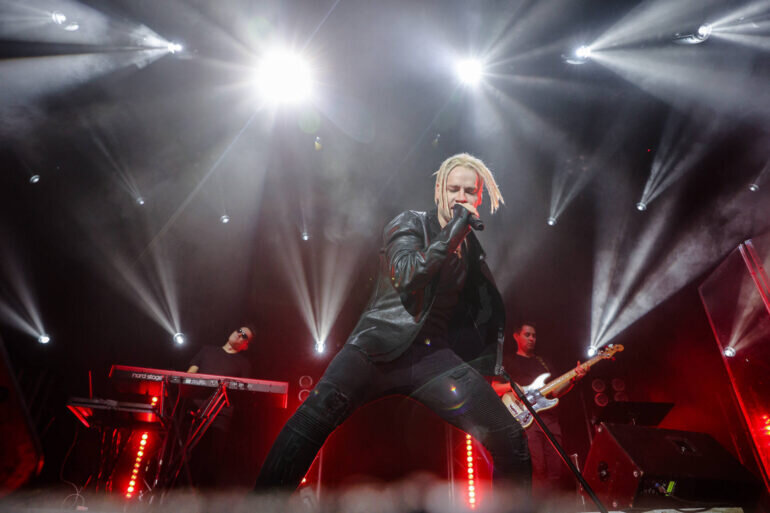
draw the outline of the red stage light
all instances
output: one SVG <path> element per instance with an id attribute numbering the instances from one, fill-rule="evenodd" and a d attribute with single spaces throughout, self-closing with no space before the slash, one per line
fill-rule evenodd
<path id="1" fill-rule="evenodd" d="M 143 458 L 145 449 L 149 439 L 149 434 L 145 431 L 141 436 L 138 449 L 136 453 L 136 457 L 128 485 L 126 489 L 126 498 L 131 498 L 135 488 L 138 477 L 139 470 L 141 467 L 141 462 Z M 153 403 L 157 401 L 157 397 L 153 397 Z"/>
<path id="2" fill-rule="evenodd" d="M 468 434 L 466 434 L 466 451 L 467 457 L 466 470 L 468 479 L 467 484 L 467 488 L 468 504 L 471 509 L 475 509 L 476 503 L 476 496 L 473 463 L 473 442 L 472 437 Z"/>

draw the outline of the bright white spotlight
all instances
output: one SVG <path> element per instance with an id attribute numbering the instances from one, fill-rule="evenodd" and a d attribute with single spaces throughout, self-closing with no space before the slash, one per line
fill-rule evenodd
<path id="1" fill-rule="evenodd" d="M 308 232 L 306 231 L 302 231 L 301 235 L 301 239 L 304 241 L 308 241 L 310 238 L 310 236 Z"/>
<path id="2" fill-rule="evenodd" d="M 456 72 L 461 82 L 468 85 L 473 86 L 477 85 L 481 80 L 483 76 L 483 64 L 479 61 L 475 59 L 466 59 L 458 62 L 456 66 Z"/>
<path id="3" fill-rule="evenodd" d="M 588 357 L 592 357 L 596 355 L 597 351 L 595 347 L 592 346 L 588 348 L 587 353 Z"/>
<path id="4" fill-rule="evenodd" d="M 317 340 L 315 345 L 315 349 L 317 353 L 323 353 L 325 349 L 325 342 L 322 340 Z"/>
<path id="5" fill-rule="evenodd" d="M 592 52 L 590 47 L 584 45 L 580 47 L 575 51 L 575 55 L 577 58 L 586 60 L 586 59 L 590 58 Z"/>
<path id="6" fill-rule="evenodd" d="M 181 333 L 179 332 L 175 334 L 174 333 L 173 339 L 176 344 L 180 345 L 184 344 L 185 340 L 185 336 Z"/>
<path id="7" fill-rule="evenodd" d="M 226 214 L 225 214 L 220 217 L 220 221 L 222 224 L 226 224 L 229 223 L 230 219 L 230 217 Z"/>
<path id="8" fill-rule="evenodd" d="M 68 24 L 64 27 L 64 30 L 72 32 L 79 30 L 79 23 L 75 21 Z"/>
<path id="9" fill-rule="evenodd" d="M 37 184 L 40 180 L 40 175 L 34 175 L 29 178 L 29 182 L 32 184 Z"/>
<path id="10" fill-rule="evenodd" d="M 711 34 L 713 29 L 711 24 L 703 24 L 698 28 L 696 36 L 704 42 Z"/>
<path id="11" fill-rule="evenodd" d="M 67 18 L 64 14 L 58 11 L 55 11 L 51 13 L 51 17 L 54 23 L 58 25 L 61 25 L 66 22 Z"/>
<path id="12" fill-rule="evenodd" d="M 174 54 L 182 51 L 184 47 L 180 44 L 172 42 L 167 43 L 167 49 L 170 53 Z"/>
<path id="13" fill-rule="evenodd" d="M 554 216 L 549 216 L 547 220 L 547 224 L 550 226 L 555 226 L 557 222 L 557 218 Z"/>
<path id="14" fill-rule="evenodd" d="M 592 51 L 590 47 L 585 45 L 582 45 L 569 55 L 563 57 L 565 61 L 569 64 L 576 65 L 581 65 L 588 61 L 592 54 Z"/>
<path id="15" fill-rule="evenodd" d="M 136 198 L 136 203 L 141 206 L 145 204 L 145 201 L 143 197 L 140 196 Z"/>
<path id="16" fill-rule="evenodd" d="M 647 209 L 647 205 L 645 202 L 641 201 L 636 204 L 636 209 L 641 212 L 646 210 Z"/>
<path id="17" fill-rule="evenodd" d="M 724 355 L 729 358 L 731 358 L 735 356 L 736 352 L 734 348 L 730 346 L 728 346 L 728 347 L 724 349 Z"/>
<path id="18" fill-rule="evenodd" d="M 299 55 L 286 51 L 275 51 L 269 53 L 263 58 L 258 67 L 256 76 L 258 86 L 263 97 L 270 103 L 298 103 L 309 98 L 313 81 L 311 68 Z"/>
<path id="19" fill-rule="evenodd" d="M 702 24 L 694 34 L 684 34 L 678 33 L 674 35 L 674 42 L 678 44 L 689 45 L 699 44 L 705 42 L 710 36 L 713 30 L 712 24 Z"/>
<path id="20" fill-rule="evenodd" d="M 38 338 L 38 342 L 42 344 L 46 344 L 50 342 L 50 337 L 48 334 L 42 333 Z"/>
<path id="21" fill-rule="evenodd" d="M 756 183 L 751 183 L 748 188 L 752 192 L 757 192 L 759 189 L 759 185 Z"/>

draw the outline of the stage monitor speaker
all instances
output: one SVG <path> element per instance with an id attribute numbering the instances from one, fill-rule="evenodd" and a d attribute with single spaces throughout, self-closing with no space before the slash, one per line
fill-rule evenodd
<path id="1" fill-rule="evenodd" d="M 584 478 L 608 508 L 700 507 L 726 505 L 751 508 L 759 498 L 760 482 L 709 434 L 635 426 L 603 423 L 597 429 L 583 471 Z"/>
<path id="2" fill-rule="evenodd" d="M 0 340 L 0 456 L 0 497 L 21 486 L 33 475 L 39 473 L 43 464 L 43 455 L 40 443 L 31 422 L 14 375 L 9 363 L 1 337 Z"/>

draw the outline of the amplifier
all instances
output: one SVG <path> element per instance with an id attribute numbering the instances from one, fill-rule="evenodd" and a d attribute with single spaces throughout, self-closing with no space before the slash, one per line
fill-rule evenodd
<path id="1" fill-rule="evenodd" d="M 606 506 L 614 508 L 647 507 L 664 507 L 751 506 L 757 502 L 760 491 L 760 482 L 724 448 L 708 434 L 637 426 L 601 423 L 598 428 L 582 472 L 586 480 Z"/>

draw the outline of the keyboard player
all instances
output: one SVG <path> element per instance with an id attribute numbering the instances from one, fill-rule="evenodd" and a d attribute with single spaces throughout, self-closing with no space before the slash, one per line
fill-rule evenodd
<path id="1" fill-rule="evenodd" d="M 232 487 L 237 479 L 236 456 L 238 448 L 231 434 L 233 407 L 224 407 L 202 438 L 191 456 L 190 467 L 194 484 L 200 489 L 221 490 Z M 244 378 L 250 377 L 251 371 L 250 363 L 243 353 L 247 350 L 254 335 L 254 330 L 249 326 L 243 326 L 231 333 L 223 346 L 203 346 L 191 361 L 187 372 Z M 194 401 L 193 411 L 201 406 L 202 401 Z"/>

